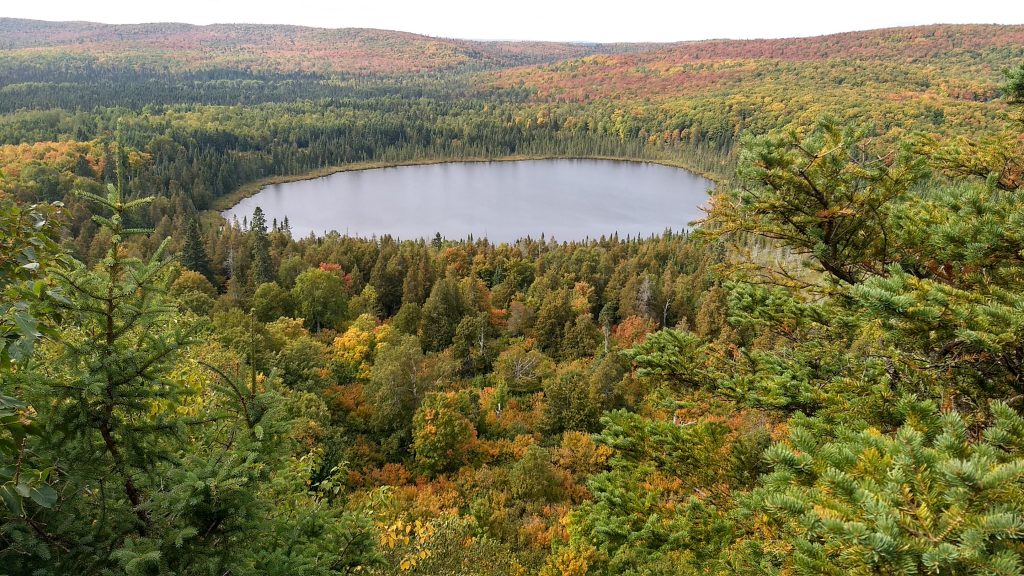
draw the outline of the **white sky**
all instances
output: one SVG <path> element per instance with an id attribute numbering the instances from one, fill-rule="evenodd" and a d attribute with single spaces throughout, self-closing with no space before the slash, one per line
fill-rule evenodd
<path id="1" fill-rule="evenodd" d="M 1024 1 L 1020 0 L 844 0 L 836 1 L 810 0 L 503 0 L 499 2 L 483 0 L 175 0 L 168 1 L 52 0 L 40 1 L 4 0 L 0 5 L 0 16 L 52 20 L 84 20 L 110 23 L 183 22 L 198 24 L 233 22 L 290 24 L 324 27 L 365 27 L 407 31 L 436 36 L 464 38 L 581 41 L 669 41 L 720 38 L 757 38 L 805 36 L 885 27 L 940 23 L 991 23 L 1024 24 Z"/>

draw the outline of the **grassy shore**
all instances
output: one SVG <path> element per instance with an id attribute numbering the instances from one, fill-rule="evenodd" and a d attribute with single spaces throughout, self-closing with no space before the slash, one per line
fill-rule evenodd
<path id="1" fill-rule="evenodd" d="M 470 157 L 462 158 L 456 157 L 430 158 L 394 161 L 377 161 L 359 162 L 324 168 L 300 174 L 270 176 L 246 184 L 231 193 L 216 199 L 210 210 L 218 213 L 228 209 L 244 199 L 254 195 L 267 186 L 285 183 L 319 178 L 341 172 L 408 166 L 463 162 L 502 162 L 532 160 L 571 159 L 604 160 L 658 164 L 683 169 L 717 183 L 721 179 L 715 175 L 696 170 L 682 162 L 670 159 L 649 159 L 628 157 L 606 156 L 542 155 L 512 155 L 492 158 Z"/>

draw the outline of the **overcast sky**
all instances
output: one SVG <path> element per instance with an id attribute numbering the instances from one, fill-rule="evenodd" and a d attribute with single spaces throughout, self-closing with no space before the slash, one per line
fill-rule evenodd
<path id="1" fill-rule="evenodd" d="M 341 0 L 178 0 L 168 1 L 52 0 L 40 1 L 10 0 L 0 3 L 0 16 L 54 20 L 84 20 L 110 23 L 183 22 L 198 24 L 233 22 L 294 24 L 323 27 L 366 27 L 408 31 L 435 36 L 464 38 L 581 41 L 669 41 L 720 38 L 755 38 L 805 36 L 855 30 L 934 23 L 993 23 L 1024 24 L 1024 0 L 959 0 L 955 1 L 863 0 L 825 2 L 821 0 L 569 0 Z"/>

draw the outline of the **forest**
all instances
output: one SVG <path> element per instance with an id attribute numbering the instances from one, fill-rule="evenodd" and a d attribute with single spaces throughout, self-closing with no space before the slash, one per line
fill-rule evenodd
<path id="1" fill-rule="evenodd" d="M 244 25 L 107 25 L 0 19 L 0 550 L 0 574 L 251 575 L 418 574 L 433 575 L 1024 575 L 1024 26 L 939 25 L 797 39 L 628 45 L 454 41 L 387 31 Z M 217 211 L 265 183 L 353 165 L 518 157 L 631 158 L 685 167 L 717 182 L 704 219 L 687 232 L 569 242 L 529 238 L 499 245 L 485 239 L 293 236 L 288 221 L 269 220 L 258 207 L 243 223 L 223 221 Z"/>

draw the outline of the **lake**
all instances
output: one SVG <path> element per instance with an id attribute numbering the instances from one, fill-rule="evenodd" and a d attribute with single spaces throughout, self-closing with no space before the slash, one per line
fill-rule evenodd
<path id="1" fill-rule="evenodd" d="M 648 163 L 603 160 L 555 159 L 493 162 L 458 162 L 340 172 L 320 178 L 270 185 L 221 214 L 227 219 L 249 217 L 257 206 L 263 209 L 269 224 L 275 217 L 280 223 L 287 215 L 294 238 L 334 230 L 346 235 L 366 237 L 389 234 L 402 239 L 431 238 L 438 232 L 450 239 L 486 237 L 493 242 L 512 242 L 527 235 L 538 239 L 542 233 L 558 240 L 580 240 L 618 233 L 620 237 L 659 234 L 668 229 L 679 231 L 703 215 L 699 208 L 705 204 L 712 182 L 685 170 Z"/>

